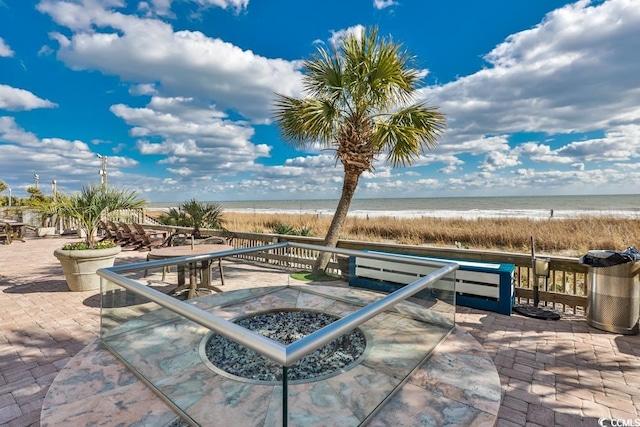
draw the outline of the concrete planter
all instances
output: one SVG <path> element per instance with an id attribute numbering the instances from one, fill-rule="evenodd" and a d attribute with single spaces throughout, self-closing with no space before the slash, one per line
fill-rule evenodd
<path id="1" fill-rule="evenodd" d="M 54 227 L 37 227 L 36 232 L 37 236 L 40 237 L 55 236 L 56 234 L 56 228 Z"/>
<path id="2" fill-rule="evenodd" d="M 115 258 L 121 251 L 121 247 L 117 246 L 113 248 L 81 250 L 69 250 L 55 249 L 54 254 L 61 264 L 70 291 L 92 291 L 99 290 L 100 286 L 100 278 L 96 273 L 97 269 L 110 267 L 114 265 Z"/>

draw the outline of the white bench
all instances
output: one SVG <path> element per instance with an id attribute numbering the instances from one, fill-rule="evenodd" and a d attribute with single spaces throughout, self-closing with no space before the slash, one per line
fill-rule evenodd
<path id="1" fill-rule="evenodd" d="M 441 262 L 446 261 L 458 263 L 460 267 L 455 273 L 455 281 L 456 303 L 465 306 L 498 312 L 507 315 L 511 314 L 515 292 L 513 277 L 515 266 L 511 264 L 503 264 L 452 260 L 400 255 L 404 257 Z M 388 292 L 413 282 L 418 278 L 436 270 L 436 267 L 428 267 L 363 257 L 350 257 L 350 272 L 349 285 L 386 291 Z M 434 289 L 445 290 L 451 290 L 450 286 L 436 284 Z"/>

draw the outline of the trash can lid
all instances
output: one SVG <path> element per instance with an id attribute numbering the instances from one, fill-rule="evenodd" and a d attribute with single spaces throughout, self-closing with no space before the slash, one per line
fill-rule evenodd
<path id="1" fill-rule="evenodd" d="M 616 253 L 615 251 L 607 250 L 588 250 L 587 255 L 591 257 L 602 258 L 607 258 L 612 255 Z"/>
<path id="2" fill-rule="evenodd" d="M 591 250 L 586 254 L 579 258 L 579 263 L 595 267 L 605 267 L 622 264 L 635 261 L 640 261 L 640 253 L 634 247 L 630 247 L 623 251 L 597 250 Z"/>

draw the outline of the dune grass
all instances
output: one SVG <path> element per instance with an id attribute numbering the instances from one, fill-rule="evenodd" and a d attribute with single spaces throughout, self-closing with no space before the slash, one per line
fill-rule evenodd
<path id="1" fill-rule="evenodd" d="M 535 238 L 537 251 L 555 255 L 578 256 L 591 249 L 603 249 L 620 250 L 640 244 L 640 221 L 602 216 L 539 220 L 509 218 L 503 219 L 478 219 L 474 220 L 431 218 L 391 218 L 387 217 L 367 218 L 348 217 L 340 238 L 347 239 L 419 245 L 429 245 L 478 249 L 489 249 L 525 253 L 529 253 L 531 235 Z M 330 223 L 331 217 L 312 214 L 272 214 L 223 212 L 224 228 L 235 231 L 275 233 L 274 229 L 285 224 L 294 229 L 306 229 L 311 236 L 324 237 Z"/>

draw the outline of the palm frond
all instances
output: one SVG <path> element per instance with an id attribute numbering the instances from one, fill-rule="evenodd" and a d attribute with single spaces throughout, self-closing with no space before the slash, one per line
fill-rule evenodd
<path id="1" fill-rule="evenodd" d="M 411 164 L 413 160 L 421 154 L 425 148 L 433 148 L 436 144 L 438 138 L 444 130 L 446 125 L 446 117 L 434 108 L 425 106 L 421 104 L 406 107 L 388 116 L 386 120 L 376 122 L 376 130 L 373 144 L 381 150 L 388 151 L 387 160 L 394 166 Z"/>
<path id="2" fill-rule="evenodd" d="M 317 141 L 326 144 L 333 138 L 334 132 L 334 126 L 336 122 L 336 116 L 340 114 L 331 101 L 326 99 L 307 98 L 302 100 L 282 95 L 277 95 L 275 110 L 275 119 L 278 125 L 283 138 L 297 148 L 303 148 L 307 143 Z"/>
<path id="3" fill-rule="evenodd" d="M 342 96 L 343 86 L 343 68 L 341 58 L 335 52 L 331 53 L 321 47 L 316 54 L 309 59 L 303 62 L 303 67 L 306 71 L 303 87 L 308 95 L 313 98 L 326 98 L 336 101 Z"/>
<path id="4" fill-rule="evenodd" d="M 80 226 L 87 234 L 87 243 L 89 247 L 94 247 L 94 233 L 97 228 L 102 217 L 111 211 L 125 209 L 140 209 L 146 205 L 146 201 L 140 198 L 134 190 L 121 190 L 94 185 L 89 185 L 82 188 L 80 192 L 74 194 L 66 198 L 62 198 L 58 201 L 59 210 L 62 215 L 77 220 Z"/>

